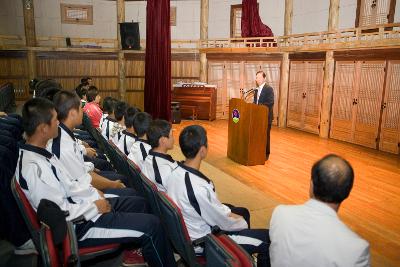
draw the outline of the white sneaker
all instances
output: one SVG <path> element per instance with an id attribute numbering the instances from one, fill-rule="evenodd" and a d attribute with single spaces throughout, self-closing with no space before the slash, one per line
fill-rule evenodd
<path id="1" fill-rule="evenodd" d="M 20 246 L 15 248 L 14 250 L 14 254 L 19 255 L 27 255 L 34 254 L 38 255 L 38 251 L 37 251 L 33 242 L 32 239 L 27 240 L 24 244 Z"/>

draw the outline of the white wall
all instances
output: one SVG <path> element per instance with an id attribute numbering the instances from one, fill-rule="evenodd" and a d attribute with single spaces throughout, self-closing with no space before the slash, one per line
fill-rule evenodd
<path id="1" fill-rule="evenodd" d="M 53 36 L 76 37 L 99 38 L 116 38 L 116 34 L 117 30 L 116 25 L 116 2 L 112 1 L 98 0 L 34 0 L 36 35 L 39 36 Z M 67 24 L 62 24 L 61 21 L 60 3 L 69 4 L 74 4 L 93 5 L 93 25 Z M 20 2 L 20 0 L 16 0 L 16 2 Z"/>
<path id="2" fill-rule="evenodd" d="M 175 1 L 171 0 L 171 7 L 177 7 L 176 22 L 176 26 L 171 26 L 171 39 L 200 39 L 200 0 L 186 1 Z M 125 2 L 125 18 L 126 22 L 139 22 L 140 36 L 142 40 L 146 38 L 146 1 L 140 1 L 138 2 Z"/>
<path id="3" fill-rule="evenodd" d="M 240 4 L 243 2 L 240 0 L 209 0 L 209 30 L 208 34 L 210 39 L 217 38 L 226 38 L 230 37 L 230 19 L 231 5 Z M 276 36 L 283 35 L 284 25 L 284 5 L 285 7 L 284 0 L 259 0 L 259 9 L 260 15 L 262 22 L 270 27 Z"/>
<path id="4" fill-rule="evenodd" d="M 293 0 L 293 9 L 292 32 L 294 34 L 312 32 L 327 31 L 329 12 L 329 0 L 318 1 L 312 0 Z"/>
<path id="5" fill-rule="evenodd" d="M 0 34 L 7 35 L 24 35 L 24 23 L 23 16 L 22 1 L 16 0 L 0 0 Z"/>
<path id="6" fill-rule="evenodd" d="M 34 0 L 36 25 L 36 36 L 54 36 L 100 38 L 116 38 L 117 33 L 116 2 L 104 0 Z M 329 0 L 293 0 L 294 4 L 292 33 L 303 33 L 327 30 L 329 10 Z M 177 6 L 177 25 L 171 27 L 171 39 L 198 39 L 200 35 L 200 0 L 191 0 L 183 1 L 171 0 L 171 6 Z M 242 0 L 209 0 L 209 38 L 228 38 L 230 34 L 230 13 L 231 5 L 241 4 Z M 19 35 L 24 35 L 22 0 L 0 0 L 0 34 Z M 261 19 L 263 23 L 268 25 L 276 36 L 283 35 L 284 25 L 284 0 L 258 0 Z M 93 25 L 61 24 L 60 3 L 83 4 L 93 5 Z M 136 21 L 140 22 L 140 31 L 141 39 L 145 39 L 146 25 L 146 1 L 126 2 L 125 13 L 126 22 Z M 356 12 L 357 0 L 340 0 L 339 28 L 350 28 L 354 27 Z M 400 0 L 396 4 L 395 22 L 400 22 Z"/>

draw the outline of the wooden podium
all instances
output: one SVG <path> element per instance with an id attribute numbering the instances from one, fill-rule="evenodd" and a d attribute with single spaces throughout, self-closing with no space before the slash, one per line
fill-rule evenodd
<path id="1" fill-rule="evenodd" d="M 228 136 L 228 145 L 227 156 L 234 161 L 243 165 L 264 165 L 265 163 L 267 123 L 268 123 L 268 109 L 266 106 L 247 103 L 243 99 L 232 98 L 229 102 L 229 113 Z"/>

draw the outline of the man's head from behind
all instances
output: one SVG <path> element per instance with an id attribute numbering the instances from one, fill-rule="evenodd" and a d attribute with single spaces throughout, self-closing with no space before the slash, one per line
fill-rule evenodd
<path id="1" fill-rule="evenodd" d="M 152 148 L 162 148 L 166 150 L 169 150 L 173 148 L 174 142 L 171 125 L 168 121 L 164 120 L 156 119 L 158 120 L 153 120 L 147 132 L 148 141 Z"/>
<path id="2" fill-rule="evenodd" d="M 90 86 L 88 90 L 86 95 L 88 103 L 89 102 L 94 102 L 99 103 L 101 98 L 100 94 L 99 96 L 99 92 L 96 86 Z"/>
<path id="3" fill-rule="evenodd" d="M 348 197 L 352 188 L 354 179 L 354 172 L 349 162 L 338 156 L 333 154 L 331 154 L 324 157 L 315 163 L 312 168 L 312 184 L 310 192 L 311 197 L 326 203 L 340 204 L 345 199 Z"/>
<path id="4" fill-rule="evenodd" d="M 125 125 L 127 129 L 133 129 L 134 116 L 138 113 L 137 109 L 134 107 L 130 107 L 126 110 L 126 114 L 124 116 Z"/>
<path id="5" fill-rule="evenodd" d="M 133 125 L 136 135 L 140 138 L 145 137 L 146 134 L 152 120 L 152 119 L 151 115 L 145 112 L 138 112 L 134 117 Z"/>
<path id="6" fill-rule="evenodd" d="M 179 142 L 181 150 L 184 155 L 187 159 L 192 159 L 199 155 L 201 159 L 205 158 L 207 154 L 207 150 L 208 144 L 206 130 L 202 126 L 198 125 L 192 125 L 184 128 L 180 134 L 179 138 Z"/>
<path id="7" fill-rule="evenodd" d="M 58 125 L 57 114 L 54 105 L 50 100 L 43 98 L 38 97 L 33 99 L 28 100 L 24 105 L 22 111 L 22 124 L 26 135 L 28 139 L 34 136 L 37 136 L 43 140 L 48 140 L 57 137 L 58 133 Z"/>
<path id="8" fill-rule="evenodd" d="M 83 113 L 80 101 L 77 95 L 72 92 L 63 90 L 59 92 L 54 96 L 53 101 L 57 112 L 58 120 L 64 123 L 67 120 L 72 123 L 72 126 L 75 127 L 81 124 L 82 122 Z"/>
<path id="9" fill-rule="evenodd" d="M 119 122 L 123 123 L 123 119 L 125 114 L 126 114 L 127 108 L 128 107 L 127 103 L 126 103 L 122 101 L 118 101 L 118 103 L 116 105 L 114 113 L 115 119 Z"/>

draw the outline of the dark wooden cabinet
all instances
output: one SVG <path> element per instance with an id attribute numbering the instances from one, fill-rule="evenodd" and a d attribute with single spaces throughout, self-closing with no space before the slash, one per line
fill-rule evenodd
<path id="1" fill-rule="evenodd" d="M 174 87 L 172 94 L 172 101 L 176 102 L 180 102 L 181 114 L 181 118 L 188 118 L 194 116 L 198 119 L 211 120 L 216 120 L 216 88 L 214 87 L 202 86 L 204 87 L 196 86 L 185 86 L 183 87 Z"/>

